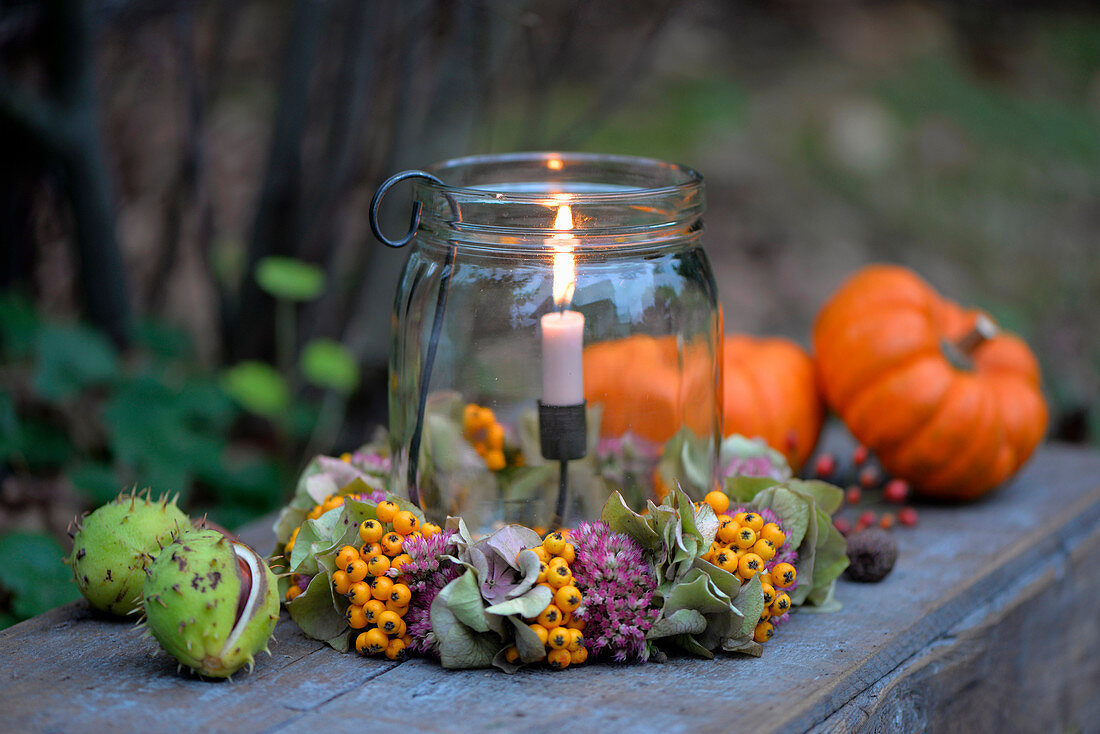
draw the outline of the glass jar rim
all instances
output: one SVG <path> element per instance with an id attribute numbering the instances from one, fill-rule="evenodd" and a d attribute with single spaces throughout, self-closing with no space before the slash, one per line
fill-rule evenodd
<path id="1" fill-rule="evenodd" d="M 487 170 L 494 166 L 543 164 L 549 174 L 568 170 L 570 165 L 593 166 L 604 165 L 617 167 L 620 172 L 630 170 L 637 173 L 666 174 L 670 182 L 649 186 L 616 185 L 616 190 L 600 191 L 570 192 L 571 200 L 599 202 L 606 204 L 636 202 L 641 198 L 666 196 L 703 186 L 704 180 L 702 174 L 690 167 L 649 157 L 612 154 L 548 151 L 530 151 L 513 153 L 466 156 L 444 160 L 433 164 L 424 170 L 442 180 L 437 182 L 426 179 L 418 183 L 426 188 L 445 195 L 459 195 L 463 198 L 529 203 L 543 202 L 554 195 L 547 191 L 525 191 L 493 188 L 491 183 L 480 185 L 460 185 L 447 182 L 447 174 L 461 171 L 474 172 Z M 577 178 L 580 183 L 600 183 L 586 181 Z"/>
<path id="2" fill-rule="evenodd" d="M 702 228 L 702 215 L 705 209 L 705 192 L 702 174 L 688 167 L 655 159 L 631 156 L 547 151 L 462 157 L 443 161 L 424 170 L 428 175 L 413 182 L 413 199 L 419 206 L 418 232 L 423 242 L 445 242 L 471 249 L 523 251 L 558 249 L 562 236 L 568 236 L 578 251 L 626 252 L 663 246 L 668 243 L 693 239 Z"/>

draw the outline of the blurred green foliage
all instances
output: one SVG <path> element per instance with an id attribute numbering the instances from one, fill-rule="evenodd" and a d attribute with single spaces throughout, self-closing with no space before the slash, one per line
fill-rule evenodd
<path id="1" fill-rule="evenodd" d="M 344 346 L 329 339 L 313 339 L 303 345 L 296 372 L 287 374 L 265 362 L 245 361 L 220 371 L 199 362 L 187 334 L 160 322 L 145 322 L 137 327 L 134 346 L 121 353 L 104 335 L 86 325 L 55 320 L 38 312 L 29 300 L 13 292 L 0 293 L 0 470 L 10 481 L 65 481 L 77 493 L 77 504 L 89 509 L 113 499 L 122 488 L 135 485 L 179 494 L 181 507 L 193 516 L 205 515 L 231 529 L 275 509 L 285 498 L 290 479 L 305 449 L 332 450 L 330 445 L 318 445 L 318 435 L 331 443 L 343 420 L 343 403 L 359 385 L 359 364 Z M 58 540 L 48 534 L 17 531 L 0 535 L 0 552 L 9 560 L 0 571 L 0 628 L 75 598 L 77 591 L 61 559 L 65 552 Z M 294 260 L 279 258 L 264 262 L 256 278 L 283 308 L 318 297 L 325 284 L 319 270 Z M 294 333 L 276 335 L 293 352 Z"/>
<path id="2" fill-rule="evenodd" d="M 6 560 L 0 567 L 0 588 L 8 595 L 7 610 L 0 609 L 0 629 L 78 598 L 80 593 L 71 581 L 71 571 L 59 560 L 66 554 L 57 540 L 47 534 L 16 531 L 0 534 L 0 556 Z"/>

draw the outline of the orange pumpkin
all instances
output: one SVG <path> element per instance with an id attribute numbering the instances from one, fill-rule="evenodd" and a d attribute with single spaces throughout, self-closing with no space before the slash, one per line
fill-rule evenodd
<path id="1" fill-rule="evenodd" d="M 603 405 L 602 433 L 615 437 L 628 431 L 657 443 L 664 443 L 685 424 L 700 434 L 708 433 L 714 405 L 707 399 L 713 389 L 709 349 L 695 357 L 689 343 L 679 355 L 675 336 L 655 337 L 638 335 L 587 346 L 584 351 L 585 399 Z M 804 351 L 788 340 L 726 335 L 723 352 L 724 370 L 724 414 L 725 434 L 738 433 L 752 437 L 759 436 L 787 456 L 792 465 L 798 467 L 811 454 L 821 428 L 823 407 L 817 392 L 812 362 Z M 686 374 L 679 375 L 681 362 Z"/>
<path id="2" fill-rule="evenodd" d="M 1019 337 L 999 332 L 987 316 L 944 299 L 912 271 L 898 266 L 880 265 L 865 267 L 844 284 L 819 313 L 814 329 L 814 348 L 819 381 L 826 400 L 858 440 L 874 451 L 888 472 L 905 479 L 925 495 L 946 499 L 970 499 L 980 496 L 1007 479 L 1028 459 L 1046 431 L 1048 411 L 1040 390 L 1040 374 L 1036 358 Z"/>
<path id="3" fill-rule="evenodd" d="M 713 393 L 713 387 L 706 382 L 714 379 L 709 350 L 693 360 L 691 345 L 685 346 L 683 355 L 678 353 L 677 342 L 674 336 L 652 337 L 643 334 L 585 346 L 583 359 L 585 398 L 589 403 L 602 405 L 601 432 L 607 436 L 619 436 L 629 431 L 654 443 L 665 443 L 686 423 L 698 433 L 706 435 L 712 418 L 713 402 L 706 397 Z M 683 376 L 679 365 L 682 358 L 684 366 Z"/>
<path id="4" fill-rule="evenodd" d="M 796 472 L 811 454 L 818 440 L 824 416 L 824 407 L 816 385 L 813 362 L 807 353 L 793 342 L 779 338 L 759 338 L 737 335 L 726 335 L 724 349 L 724 432 L 726 436 L 736 433 L 749 437 L 761 437 L 773 448 L 783 453 Z"/>

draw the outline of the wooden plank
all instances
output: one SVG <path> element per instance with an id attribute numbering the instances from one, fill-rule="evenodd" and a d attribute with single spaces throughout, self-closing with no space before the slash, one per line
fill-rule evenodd
<path id="1" fill-rule="evenodd" d="M 724 655 L 711 662 L 677 657 L 662 665 L 587 665 L 561 673 L 532 669 L 510 677 L 497 671 L 446 671 L 423 659 L 398 664 L 339 654 L 305 638 L 287 618 L 280 621 L 271 659 L 261 655 L 254 672 L 227 683 L 204 682 L 175 672 L 175 665 L 128 625 L 91 613 L 79 602 L 0 632 L 0 703 L 5 729 L 48 730 L 113 728 L 122 731 L 224 729 L 270 731 L 287 729 L 346 731 L 390 724 L 442 732 L 490 729 L 559 732 L 563 730 L 668 731 L 868 730 L 954 727 L 956 721 L 1009 722 L 1009 729 L 1096 728 L 1100 645 L 1096 614 L 1088 611 L 1100 594 L 1095 558 L 1100 542 L 1100 454 L 1061 446 L 1047 446 L 1012 484 L 987 501 L 964 507 L 923 507 L 920 527 L 898 531 L 901 554 L 896 570 L 880 585 L 841 583 L 837 594 L 845 609 L 833 615 L 799 614 L 781 629 L 760 660 Z M 262 528 L 244 536 L 263 551 L 270 541 Z M 1030 703 L 1019 692 L 1036 692 Z"/>

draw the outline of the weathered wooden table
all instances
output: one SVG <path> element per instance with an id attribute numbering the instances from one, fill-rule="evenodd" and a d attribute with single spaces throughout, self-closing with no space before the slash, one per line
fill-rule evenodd
<path id="1" fill-rule="evenodd" d="M 90 612 L 82 602 L 68 605 L 0 632 L 0 731 L 277 731 L 333 732 L 522 730 L 539 732 L 626 731 L 694 732 L 838 730 L 1100 731 L 1100 453 L 1053 445 L 1044 448 L 1014 482 L 986 501 L 964 507 L 923 507 L 919 527 L 897 532 L 902 554 L 893 573 L 877 586 L 842 582 L 836 592 L 845 609 L 832 615 L 799 613 L 768 645 L 761 660 L 728 655 L 711 662 L 679 657 L 663 664 L 616 666 L 595 663 L 559 673 L 536 669 L 509 676 L 497 671 L 447 671 L 424 659 L 398 663 L 339 654 L 303 636 L 284 614 L 270 658 L 260 657 L 254 672 L 229 682 L 206 682 L 177 672 L 176 665 L 128 623 L 112 621 Z M 272 545 L 270 531 L 258 526 L 245 537 L 263 551 Z"/>

